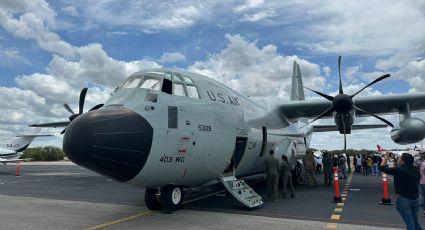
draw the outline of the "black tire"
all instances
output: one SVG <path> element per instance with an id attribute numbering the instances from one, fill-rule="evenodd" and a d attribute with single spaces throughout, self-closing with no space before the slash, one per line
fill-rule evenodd
<path id="1" fill-rule="evenodd" d="M 158 190 L 159 189 L 151 189 L 147 188 L 145 192 L 145 203 L 146 207 L 150 210 L 159 210 L 161 209 L 161 205 L 159 201 Z"/>
<path id="2" fill-rule="evenodd" d="M 166 186 L 161 189 L 161 194 L 160 198 L 162 209 L 162 213 L 170 214 L 178 209 L 182 207 L 183 197 L 184 193 L 182 188 L 177 186 L 171 185 L 167 186 Z"/>

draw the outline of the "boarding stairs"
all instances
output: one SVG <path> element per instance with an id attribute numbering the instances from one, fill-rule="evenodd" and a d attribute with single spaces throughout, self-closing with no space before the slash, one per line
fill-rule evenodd
<path id="1" fill-rule="evenodd" d="M 240 202 L 246 206 L 250 208 L 254 208 L 259 206 L 263 204 L 262 197 L 255 192 L 244 180 L 237 179 L 236 177 L 232 175 L 233 176 L 223 176 L 219 178 L 221 182 L 230 194 L 231 194 Z"/>

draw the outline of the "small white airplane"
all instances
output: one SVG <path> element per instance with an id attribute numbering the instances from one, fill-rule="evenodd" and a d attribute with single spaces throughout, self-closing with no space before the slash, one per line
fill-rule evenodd
<path id="1" fill-rule="evenodd" d="M 408 153 L 412 155 L 416 158 L 419 157 L 419 153 L 422 148 L 420 148 L 415 145 L 416 146 L 412 149 L 402 150 L 388 150 L 383 148 L 379 145 L 377 145 L 377 152 L 381 155 L 383 155 L 388 152 L 392 153 L 396 156 L 399 157 L 404 153 Z"/>
<path id="2" fill-rule="evenodd" d="M 197 187 L 220 182 L 239 201 L 249 207 L 257 207 L 263 203 L 261 197 L 240 178 L 251 175 L 261 174 L 263 170 L 263 163 L 270 150 L 274 150 L 276 158 L 281 159 L 281 155 L 286 155 L 293 171 L 294 181 L 302 179 L 303 164 L 301 160 L 310 144 L 313 132 L 338 131 L 345 136 L 355 129 L 394 127 L 392 134 L 393 140 L 398 143 L 415 143 L 425 138 L 425 122 L 418 118 L 410 118 L 411 111 L 425 110 L 425 93 L 359 97 L 353 98 L 364 89 L 390 76 L 384 75 L 352 95 L 344 94 L 340 75 L 339 77 L 339 94 L 335 97 L 311 90 L 328 100 L 305 100 L 301 74 L 298 64 L 294 63 L 292 83 L 291 101 L 282 101 L 273 106 L 267 107 L 210 78 L 186 71 L 171 69 L 150 69 L 134 73 L 118 88 L 104 104 L 97 105 L 88 112 L 83 113 L 84 102 L 87 88 L 83 89 L 80 95 L 78 115 L 67 104 L 63 104 L 71 114 L 69 121 L 30 125 L 34 127 L 66 127 L 64 131 L 63 146 L 65 153 L 70 160 L 79 165 L 118 181 L 146 188 L 145 203 L 149 209 L 160 209 L 167 214 L 182 206 L 184 188 Z M 364 115 L 373 116 L 387 124 L 384 125 L 354 125 L 354 117 Z M 398 113 L 403 114 L 399 125 L 395 126 L 388 121 L 375 114 Z M 306 118 L 314 119 L 334 117 L 335 125 L 311 125 Z"/>
<path id="3" fill-rule="evenodd" d="M 13 163 L 28 160 L 26 159 L 20 159 L 20 158 L 23 154 L 24 150 L 26 150 L 34 139 L 37 137 L 42 137 L 51 136 L 53 135 L 20 135 L 15 138 L 8 143 L 4 143 L 0 144 L 0 161 L 4 166 L 8 163 Z"/>

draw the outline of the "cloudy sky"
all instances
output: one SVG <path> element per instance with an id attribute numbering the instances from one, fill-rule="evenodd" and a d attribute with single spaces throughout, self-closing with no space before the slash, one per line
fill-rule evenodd
<path id="1" fill-rule="evenodd" d="M 111 0 L 92 1 L 72 0 L 1 0 L 0 8 L 0 137 L 4 137 L 32 131 L 25 124 L 63 120 L 70 115 L 61 105 L 67 101 L 76 110 L 80 89 L 88 86 L 87 108 L 105 101 L 112 89 L 118 85 L 130 74 L 140 69 L 155 67 L 175 67 L 204 74 L 228 85 L 243 94 L 255 97 L 279 96 L 284 99 L 289 98 L 290 78 L 293 60 L 299 61 L 306 86 L 328 93 L 337 93 L 337 55 L 343 55 L 343 76 L 346 91 L 353 92 L 384 73 L 392 73 L 392 78 L 365 91 L 363 95 L 373 95 L 425 91 L 425 2 L 420 0 L 392 1 L 364 0 L 353 1 L 293 0 L 284 1 L 240 0 L 214 1 L 183 0 L 179 1 Z M 389 148 L 397 147 L 390 139 L 388 128 L 372 131 L 357 131 L 349 137 L 348 143 L 350 147 L 358 149 L 365 148 L 373 149 L 377 143 Z M 331 149 L 342 149 L 342 136 L 335 133 L 314 136 L 312 146 Z M 49 129 L 42 132 L 58 134 L 53 138 L 35 141 L 36 145 L 61 145 L 60 130 Z M 357 119 L 358 123 L 378 123 L 375 119 Z M 398 122 L 397 116 L 386 116 L 393 122 Z"/>

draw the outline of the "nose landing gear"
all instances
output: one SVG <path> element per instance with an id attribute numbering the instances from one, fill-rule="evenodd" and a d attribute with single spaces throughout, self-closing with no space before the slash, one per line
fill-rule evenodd
<path id="1" fill-rule="evenodd" d="M 160 189 L 160 194 L 158 189 L 146 189 L 145 196 L 145 203 L 148 209 L 153 210 L 161 210 L 161 212 L 166 214 L 170 214 L 175 211 L 182 207 L 183 198 L 184 194 L 183 188 L 178 186 L 173 185 L 169 185 Z"/>

